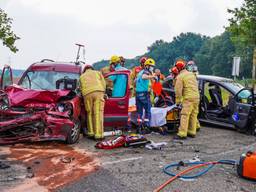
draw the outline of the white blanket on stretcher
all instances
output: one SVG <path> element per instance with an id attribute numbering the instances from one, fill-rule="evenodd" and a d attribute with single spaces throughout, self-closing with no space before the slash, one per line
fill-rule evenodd
<path id="1" fill-rule="evenodd" d="M 171 110 L 176 107 L 175 103 L 174 105 L 165 108 L 153 107 L 151 109 L 151 115 L 150 126 L 153 127 L 157 127 L 165 125 L 167 122 L 166 123 L 166 118 L 167 112 Z M 137 123 L 137 112 L 135 111 L 130 113 L 131 120 L 133 123 Z M 135 98 L 131 98 L 129 101 L 129 106 L 135 106 Z"/>

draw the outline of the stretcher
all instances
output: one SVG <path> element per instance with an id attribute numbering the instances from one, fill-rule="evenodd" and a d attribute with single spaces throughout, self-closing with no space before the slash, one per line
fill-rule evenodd
<path id="1" fill-rule="evenodd" d="M 150 126 L 153 127 L 160 127 L 167 124 L 178 124 L 179 122 L 179 110 L 176 105 L 175 103 L 174 105 L 163 108 L 159 107 L 152 107 L 151 110 L 151 115 Z M 132 123 L 137 124 L 137 118 L 136 107 L 135 98 L 130 98 L 129 103 L 129 116 Z"/>

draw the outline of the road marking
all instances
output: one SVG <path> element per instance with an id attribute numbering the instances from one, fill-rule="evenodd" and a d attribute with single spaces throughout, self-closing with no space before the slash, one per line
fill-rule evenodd
<path id="1" fill-rule="evenodd" d="M 102 163 L 103 167 L 105 165 L 109 165 L 113 164 L 118 163 L 129 161 L 132 161 L 144 158 L 141 156 L 140 157 L 136 157 L 123 159 L 114 161 L 104 162 Z"/>

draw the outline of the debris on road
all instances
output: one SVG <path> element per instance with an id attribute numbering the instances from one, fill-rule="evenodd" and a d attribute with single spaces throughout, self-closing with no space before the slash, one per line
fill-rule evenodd
<path id="1" fill-rule="evenodd" d="M 151 142 L 144 147 L 151 150 L 154 149 L 160 150 L 167 145 L 167 142 L 160 142 L 156 143 L 153 141 L 149 141 Z"/>
<path id="2" fill-rule="evenodd" d="M 8 165 L 0 161 L 0 169 L 5 169 L 10 168 L 10 165 Z"/>
<path id="3" fill-rule="evenodd" d="M 66 163 L 70 163 L 76 158 L 71 157 L 67 157 L 63 156 L 61 158 L 61 162 Z"/>

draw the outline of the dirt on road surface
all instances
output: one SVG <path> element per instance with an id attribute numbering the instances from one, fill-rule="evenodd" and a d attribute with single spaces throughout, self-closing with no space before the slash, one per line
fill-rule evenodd
<path id="1" fill-rule="evenodd" d="M 12 166 L 8 169 L 0 170 L 0 189 L 20 191 L 52 191 L 67 192 L 71 191 L 80 192 L 110 192 L 114 191 L 131 192 L 152 191 L 165 181 L 171 177 L 163 173 L 163 167 L 167 164 L 191 159 L 196 156 L 205 161 L 212 161 L 222 159 L 233 159 L 238 160 L 241 154 L 249 150 L 256 150 L 256 137 L 242 134 L 232 130 L 203 127 L 195 139 L 190 138 L 181 142 L 174 142 L 171 135 L 163 136 L 156 134 L 145 135 L 147 138 L 156 142 L 168 142 L 167 146 L 161 150 L 150 150 L 143 148 L 122 148 L 111 150 L 99 150 L 94 147 L 96 142 L 83 137 L 76 145 L 68 146 L 63 144 L 50 142 L 37 144 L 26 144 L 3 147 L 0 152 L 0 161 L 4 162 Z M 236 169 L 232 166 L 221 165 L 217 166 L 205 175 L 195 180 L 186 181 L 178 180 L 167 186 L 163 191 L 198 192 L 252 192 L 256 191 L 256 183 L 254 182 L 239 178 L 236 173 Z M 8 174 L 8 170 L 16 170 L 16 174 L 17 178 L 13 180 L 3 180 Z M 34 174 L 34 178 L 25 178 L 19 177 L 20 175 L 29 174 L 28 168 L 29 166 Z M 27 190 L 24 190 L 24 186 L 28 186 Z M 34 184 L 29 184 L 32 180 Z"/>
<path id="2" fill-rule="evenodd" d="M 7 175 L 7 181 L 15 180 L 24 179 L 23 183 L 16 185 L 11 184 L 11 187 L 7 187 L 6 191 L 26 191 L 31 190 L 31 187 L 36 190 L 50 191 L 54 191 L 62 186 L 73 182 L 88 174 L 97 170 L 99 166 L 98 160 L 94 156 L 93 154 L 83 150 L 77 150 L 70 146 L 63 144 L 49 142 L 51 143 L 18 144 L 10 147 L 4 147 L 6 154 L 8 163 L 19 163 L 25 167 L 26 171 L 21 168 L 15 171 L 23 171 L 23 178 L 21 174 L 17 177 L 16 173 L 10 173 Z M 4 175 L 1 175 L 2 179 L 0 181 L 3 185 L 4 181 Z"/>

